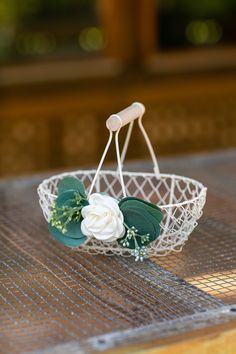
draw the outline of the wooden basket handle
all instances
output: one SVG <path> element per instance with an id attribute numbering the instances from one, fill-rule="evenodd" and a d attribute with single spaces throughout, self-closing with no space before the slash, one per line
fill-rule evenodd
<path id="1" fill-rule="evenodd" d="M 113 132 L 118 130 L 127 124 L 142 116 L 143 116 L 144 112 L 145 112 L 145 108 L 143 104 L 138 102 L 135 102 L 123 110 L 115 114 L 113 114 L 107 119 L 106 124 L 107 128 L 111 131 L 113 131 Z"/>

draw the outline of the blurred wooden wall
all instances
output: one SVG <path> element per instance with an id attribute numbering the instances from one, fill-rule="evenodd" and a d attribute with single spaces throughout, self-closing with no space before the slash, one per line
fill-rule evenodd
<path id="1" fill-rule="evenodd" d="M 236 147 L 236 83 L 235 76 L 231 74 L 217 74 L 183 78 L 152 80 L 138 78 L 118 80 L 114 84 L 114 79 L 94 85 L 91 81 L 86 87 L 79 84 L 58 84 L 54 87 L 34 87 L 30 91 L 22 89 L 6 93 L 0 99 L 1 109 L 0 152 L 1 150 L 0 169 L 1 175 L 8 175 L 26 173 L 62 167 L 67 168 L 95 164 L 98 160 L 104 146 L 107 135 L 105 121 L 109 114 L 118 111 L 135 100 L 145 103 L 147 109 L 144 122 L 156 150 L 161 155 L 193 152 L 232 147 Z M 143 145 L 142 137 L 136 130 L 129 157 L 134 158 L 142 158 L 147 156 L 147 152 Z M 109 155 L 110 160 L 114 158 L 114 153 Z"/>
<path id="2" fill-rule="evenodd" d="M 34 173 L 50 169 L 68 169 L 97 164 L 107 138 L 105 122 L 109 115 L 122 109 L 134 101 L 141 101 L 147 106 L 144 122 L 156 150 L 161 155 L 206 151 L 236 146 L 236 48 L 232 47 L 199 52 L 177 53 L 166 54 L 152 53 L 153 44 L 150 35 L 153 26 L 151 20 L 148 29 L 142 15 L 150 15 L 150 7 L 140 0 L 139 45 L 128 46 L 131 51 L 127 54 L 122 45 L 122 39 L 127 33 L 119 33 L 119 45 L 107 47 L 106 57 L 99 59 L 72 61 L 36 63 L 3 67 L 0 71 L 0 176 Z M 140 134 L 136 130 L 128 157 L 133 158 L 144 158 L 148 156 Z M 104 9 L 103 18 L 104 26 L 108 28 L 109 35 L 114 38 L 117 32 L 110 16 L 115 1 L 102 0 Z M 123 18 L 123 24 L 132 38 L 125 38 L 135 44 L 136 28 L 137 24 L 129 18 Z M 127 5 L 125 1 L 119 1 L 120 11 L 124 12 Z M 110 160 L 114 159 L 114 149 L 109 156 Z"/>

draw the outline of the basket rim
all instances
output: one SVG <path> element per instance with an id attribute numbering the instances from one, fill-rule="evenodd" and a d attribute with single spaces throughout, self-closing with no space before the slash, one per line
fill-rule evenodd
<path id="1" fill-rule="evenodd" d="M 192 203 L 206 195 L 207 189 L 201 182 L 189 177 L 173 174 L 164 173 L 160 173 L 160 180 L 162 177 L 180 180 L 185 180 L 193 183 L 197 185 L 201 189 L 198 195 L 191 199 L 186 200 L 182 202 L 162 205 L 157 205 L 162 209 L 177 207 L 187 204 Z M 41 192 L 46 184 L 53 180 L 55 180 L 60 177 L 64 177 L 70 175 L 79 174 L 83 174 L 96 173 L 96 169 L 90 169 L 86 170 L 76 170 L 57 174 L 43 180 L 39 185 L 37 190 L 40 197 Z M 146 172 L 122 171 L 123 175 L 126 176 L 132 175 L 133 176 L 152 177 L 156 177 L 156 174 L 153 172 Z M 109 174 L 114 176 L 118 174 L 116 170 L 107 170 L 105 169 L 100 171 L 100 175 Z M 55 197 L 58 195 L 44 191 L 44 193 L 51 197 Z"/>

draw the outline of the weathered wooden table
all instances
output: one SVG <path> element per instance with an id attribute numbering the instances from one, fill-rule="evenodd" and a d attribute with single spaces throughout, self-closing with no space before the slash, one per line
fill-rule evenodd
<path id="1" fill-rule="evenodd" d="M 0 182 L 0 239 L 1 243 L 0 294 L 0 352 L 4 354 L 25 353 L 91 353 L 98 352 L 123 353 L 187 353 L 191 348 L 191 353 L 211 353 L 236 353 L 236 347 L 236 246 L 236 151 L 161 160 L 161 171 L 191 176 L 204 182 L 209 188 L 207 203 L 202 219 L 182 252 L 136 264 L 132 259 L 115 257 L 95 256 L 75 252 L 60 245 L 50 237 L 37 200 L 36 187 L 44 176 L 36 176 L 25 179 L 9 180 Z M 128 166 L 132 169 L 141 170 L 150 169 L 150 163 L 138 162 Z"/>

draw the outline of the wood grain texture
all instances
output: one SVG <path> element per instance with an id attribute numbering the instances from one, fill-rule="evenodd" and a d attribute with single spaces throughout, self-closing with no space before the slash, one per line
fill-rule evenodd
<path id="1" fill-rule="evenodd" d="M 73 84 L 35 86 L 30 88 L 24 87 L 5 90 L 5 94 L 0 97 L 1 111 L 0 121 L 1 133 L 0 175 L 13 175 L 60 167 L 67 167 L 74 168 L 75 166 L 96 164 L 103 150 L 107 137 L 106 120 L 112 113 L 117 112 L 138 99 L 146 106 L 144 122 L 156 152 L 160 155 L 172 154 L 232 147 L 236 146 L 236 123 L 235 119 L 236 101 L 236 76 L 231 74 L 218 74 L 213 76 L 209 74 L 192 77 L 173 78 L 160 81 L 156 78 L 152 80 L 140 77 L 133 82 L 132 77 L 126 77 L 124 81 L 102 80 L 95 84 L 78 82 Z M 128 158 L 141 158 L 149 156 L 141 136 L 135 129 Z M 114 150 L 108 157 L 110 161 L 116 159 Z M 90 144 L 85 143 L 89 140 Z"/>
<path id="2" fill-rule="evenodd" d="M 236 350 L 236 321 L 221 326 L 217 326 L 203 330 L 188 333 L 182 336 L 164 340 L 158 340 L 142 344 L 129 346 L 124 346 L 120 348 L 106 351 L 103 353 L 110 354 L 191 354 L 230 354 L 235 354 Z"/>
<path id="3" fill-rule="evenodd" d="M 101 155 L 107 136 L 105 121 L 112 113 L 117 112 L 135 101 L 143 102 L 147 107 L 144 122 L 159 155 L 173 154 L 232 147 L 236 146 L 236 125 L 235 121 L 236 99 L 236 78 L 235 69 L 236 50 L 234 45 L 162 53 L 156 48 L 157 38 L 157 17 L 155 13 L 157 7 L 154 0 L 119 0 L 99 0 L 97 4 L 101 23 L 107 44 L 103 54 L 86 59 L 73 58 L 66 60 L 31 62 L 1 66 L 0 72 L 1 105 L 0 128 L 0 176 L 24 174 L 59 167 L 63 168 L 95 164 Z M 128 158 L 141 158 L 149 156 L 139 135 L 136 131 Z M 115 161 L 114 149 L 107 159 Z M 89 146 L 84 143 L 88 138 L 90 142 Z M 86 127 L 92 130 L 89 135 Z"/>

